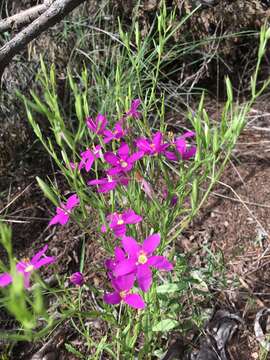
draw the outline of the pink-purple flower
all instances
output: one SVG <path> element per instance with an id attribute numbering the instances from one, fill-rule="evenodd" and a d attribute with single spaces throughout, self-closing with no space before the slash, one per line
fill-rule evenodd
<path id="1" fill-rule="evenodd" d="M 118 213 L 116 212 L 109 215 L 106 218 L 109 224 L 110 229 L 111 229 L 116 237 L 121 237 L 125 235 L 126 233 L 126 225 L 129 224 L 134 224 L 138 223 L 142 221 L 142 217 L 136 214 L 132 209 L 128 209 L 122 213 Z M 102 231 L 106 230 L 106 225 L 102 226 Z"/>
<path id="2" fill-rule="evenodd" d="M 31 260 L 27 259 L 25 259 L 17 263 L 16 267 L 16 271 L 21 274 L 23 275 L 24 281 L 24 286 L 27 288 L 31 287 L 30 286 L 30 278 L 32 273 L 36 270 L 45 265 L 47 265 L 51 264 L 55 262 L 55 257 L 46 256 L 45 253 L 47 251 L 48 247 L 46 244 Z M 13 279 L 12 280 L 12 275 L 8 273 L 4 273 L 0 275 L 0 287 L 4 287 L 12 283 Z"/>
<path id="3" fill-rule="evenodd" d="M 196 153 L 196 146 L 192 146 L 188 147 L 187 144 L 186 140 L 187 138 L 191 138 L 195 136 L 195 133 L 191 131 L 188 131 L 181 136 L 177 138 L 176 139 L 174 143 L 177 150 L 183 160 L 187 160 L 194 156 Z"/>
<path id="4" fill-rule="evenodd" d="M 131 237 L 124 236 L 121 241 L 122 241 L 122 245 L 128 257 L 118 262 L 113 271 L 113 274 L 116 278 L 120 276 L 124 276 L 132 273 L 136 274 L 137 281 L 139 286 L 144 292 L 148 291 L 151 286 L 152 282 L 152 272 L 150 267 L 161 270 L 166 271 L 170 271 L 173 269 L 173 265 L 163 256 L 156 256 L 151 254 L 156 250 L 160 243 L 160 234 L 153 234 L 146 238 L 142 244 L 137 243 L 135 239 Z"/>
<path id="5" fill-rule="evenodd" d="M 115 125 L 113 130 L 111 130 L 105 129 L 103 132 L 104 137 L 103 140 L 105 144 L 108 143 L 113 140 L 119 140 L 125 136 L 127 132 L 123 127 L 122 125 L 122 121 L 118 121 Z"/>
<path id="6" fill-rule="evenodd" d="M 96 134 L 101 135 L 103 135 L 103 133 L 107 124 L 107 120 L 105 116 L 99 113 L 96 118 L 95 121 L 93 118 L 89 117 L 86 119 L 87 126 L 90 130 Z"/>
<path id="7" fill-rule="evenodd" d="M 130 155 L 130 150 L 128 144 L 124 143 L 122 143 L 117 152 L 117 154 L 115 154 L 111 152 L 105 152 L 104 157 L 105 161 L 109 163 L 113 167 L 106 171 L 108 175 L 114 175 L 118 174 L 122 172 L 129 172 L 133 167 L 134 163 L 142 157 L 143 157 L 144 153 L 141 151 L 134 153 Z"/>
<path id="8" fill-rule="evenodd" d="M 130 274 L 128 275 L 119 277 L 115 279 L 112 279 L 112 285 L 114 289 L 114 293 L 109 293 L 104 295 L 104 301 L 109 304 L 113 305 L 118 304 L 122 301 L 127 304 L 131 307 L 137 309 L 141 309 L 145 308 L 145 304 L 142 298 L 139 294 L 135 293 L 131 293 L 131 288 L 132 290 L 135 280 L 135 276 L 134 274 Z"/>
<path id="9" fill-rule="evenodd" d="M 80 171 L 83 167 L 88 172 L 90 171 L 93 164 L 96 159 L 100 158 L 102 154 L 101 147 L 100 145 L 96 145 L 98 146 L 93 146 L 93 148 L 92 150 L 88 149 L 85 151 L 81 153 L 82 160 L 81 161 L 79 164 L 78 168 Z"/>
<path id="10" fill-rule="evenodd" d="M 134 99 L 131 104 L 131 105 L 130 109 L 126 112 L 126 116 L 128 116 L 132 117 L 136 119 L 140 118 L 141 114 L 141 113 L 137 111 L 138 108 L 141 104 L 141 100 L 139 99 Z"/>
<path id="11" fill-rule="evenodd" d="M 56 215 L 50 220 L 49 225 L 49 226 L 60 223 L 58 224 L 65 225 L 68 221 L 70 216 L 70 212 L 72 211 L 74 207 L 78 206 L 79 202 L 80 202 L 78 197 L 76 194 L 72 194 L 67 200 L 66 204 L 62 203 L 61 202 L 61 207 L 57 207 L 56 210 Z"/>
<path id="12" fill-rule="evenodd" d="M 138 149 L 147 155 L 155 156 L 159 154 L 164 154 L 165 150 L 169 147 L 169 143 L 164 143 L 163 140 L 163 134 L 160 132 L 156 132 L 151 139 L 141 138 L 139 138 L 136 142 Z"/>
<path id="13" fill-rule="evenodd" d="M 80 272 L 77 272 L 73 273 L 70 277 L 70 282 L 73 284 L 77 286 L 82 286 L 84 282 L 84 277 L 82 273 Z"/>
<path id="14" fill-rule="evenodd" d="M 112 190 L 113 190 L 119 185 L 127 186 L 129 182 L 129 178 L 125 175 L 123 174 L 119 174 L 115 176 L 107 176 L 106 178 L 102 178 L 88 181 L 87 184 L 91 186 L 96 185 L 98 189 L 98 192 L 102 193 L 106 193 Z"/>

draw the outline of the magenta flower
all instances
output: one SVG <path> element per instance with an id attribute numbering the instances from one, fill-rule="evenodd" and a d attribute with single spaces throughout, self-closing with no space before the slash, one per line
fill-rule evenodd
<path id="1" fill-rule="evenodd" d="M 129 155 L 129 148 L 128 144 L 124 143 L 122 143 L 117 152 L 117 155 L 111 152 L 107 152 L 104 154 L 104 158 L 106 162 L 113 166 L 113 167 L 108 170 L 107 169 L 107 174 L 110 175 L 114 175 L 118 174 L 122 172 L 126 172 L 130 171 L 133 167 L 134 163 L 141 158 L 144 154 L 142 151 L 137 152 L 132 154 L 133 155 Z"/>
<path id="2" fill-rule="evenodd" d="M 194 156 L 196 152 L 196 146 L 192 146 L 188 148 L 187 147 L 186 139 L 189 138 L 191 138 L 195 136 L 195 133 L 191 131 L 188 131 L 181 136 L 176 139 L 174 143 L 177 150 L 183 160 L 187 160 Z"/>
<path id="3" fill-rule="evenodd" d="M 86 119 L 87 127 L 93 132 L 99 135 L 103 135 L 104 130 L 107 124 L 107 120 L 105 116 L 99 113 L 96 118 L 94 121 L 94 119 L 89 117 Z"/>
<path id="4" fill-rule="evenodd" d="M 130 274 L 130 275 L 120 277 L 112 280 L 112 285 L 115 291 L 113 293 L 109 293 L 104 295 L 104 301 L 109 304 L 113 305 L 118 304 L 122 301 L 127 304 L 131 307 L 137 309 L 141 309 L 145 308 L 145 304 L 142 298 L 139 294 L 133 293 L 131 293 L 131 290 L 134 284 L 135 280 L 135 276 L 134 274 Z"/>
<path id="5" fill-rule="evenodd" d="M 67 200 L 66 204 L 61 203 L 61 207 L 57 207 L 56 210 L 56 214 L 51 220 L 49 223 L 49 226 L 60 223 L 58 224 L 64 225 L 68 222 L 70 215 L 71 210 L 78 205 L 80 201 L 76 194 L 72 195 L 67 199 Z"/>
<path id="6" fill-rule="evenodd" d="M 144 154 L 154 156 L 154 155 L 163 154 L 168 147 L 169 147 L 169 143 L 163 143 L 163 135 L 161 132 L 157 132 L 152 138 L 152 139 L 141 138 L 136 141 L 136 144 L 139 149 L 140 150 L 144 152 Z"/>
<path id="7" fill-rule="evenodd" d="M 30 278 L 32 273 L 36 270 L 45 265 L 48 265 L 55 262 L 55 257 L 51 257 L 44 255 L 47 250 L 48 246 L 47 245 L 42 248 L 31 260 L 27 259 L 25 259 L 17 263 L 16 268 L 17 272 L 23 275 L 24 279 L 24 286 L 27 288 L 31 287 L 30 286 Z M 4 273 L 0 275 L 0 287 L 4 287 L 8 285 L 13 281 L 12 276 L 8 273 Z"/>
<path id="8" fill-rule="evenodd" d="M 5 287 L 12 283 L 12 276 L 8 273 L 3 273 L 1 274 L 0 275 L 0 287 Z"/>
<path id="9" fill-rule="evenodd" d="M 109 226 L 112 230 L 115 236 L 117 237 L 121 237 L 125 235 L 126 233 L 126 225 L 129 224 L 135 224 L 141 221 L 142 221 L 142 217 L 136 214 L 132 209 L 128 209 L 121 214 L 122 213 L 113 213 L 107 216 L 107 221 L 109 222 Z"/>
<path id="10" fill-rule="evenodd" d="M 93 185 L 97 185 L 98 189 L 98 192 L 103 193 L 109 192 L 109 191 L 113 190 L 119 185 L 127 186 L 129 182 L 129 178 L 122 174 L 118 174 L 117 176 L 108 176 L 105 178 L 97 179 L 88 181 L 87 184 L 91 186 Z"/>
<path id="11" fill-rule="evenodd" d="M 163 256 L 152 256 L 152 254 L 156 249 L 159 245 L 160 241 L 160 234 L 153 234 L 144 240 L 143 244 L 137 243 L 135 239 L 131 237 L 124 236 L 122 239 L 122 245 L 125 251 L 128 255 L 128 259 L 125 259 L 121 261 L 116 265 L 113 273 L 115 277 L 123 276 L 128 274 L 135 273 L 136 275 L 139 287 L 145 292 L 148 291 L 151 286 L 152 282 L 152 272 L 150 267 L 161 270 L 166 271 L 170 271 L 173 269 L 173 265 Z"/>
<path id="12" fill-rule="evenodd" d="M 73 284 L 77 286 L 82 286 L 84 282 L 84 277 L 82 273 L 80 272 L 77 272 L 73 273 L 70 277 L 70 282 Z"/>
<path id="13" fill-rule="evenodd" d="M 141 104 L 141 100 L 139 99 L 134 99 L 131 104 L 131 105 L 130 109 L 126 112 L 126 116 L 128 116 L 132 117 L 136 119 L 140 118 L 141 114 L 141 113 L 137 111 L 138 108 Z"/>
<path id="14" fill-rule="evenodd" d="M 103 140 L 105 144 L 108 143 L 113 140 L 119 140 L 125 136 L 127 132 L 123 127 L 122 125 L 122 121 L 118 121 L 115 125 L 113 130 L 104 130 L 103 135 L 104 135 L 104 139 Z"/>
<path id="15" fill-rule="evenodd" d="M 100 145 L 96 145 L 98 146 L 93 146 L 93 150 L 88 149 L 85 151 L 81 153 L 82 160 L 81 161 L 79 164 L 78 168 L 80 171 L 83 167 L 88 172 L 90 171 L 93 164 L 96 159 L 100 158 L 102 154 L 101 147 Z"/>

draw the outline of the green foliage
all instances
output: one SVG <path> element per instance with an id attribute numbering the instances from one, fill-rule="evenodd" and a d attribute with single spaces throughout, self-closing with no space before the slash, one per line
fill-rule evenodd
<path id="1" fill-rule="evenodd" d="M 187 116 L 196 134 L 197 153 L 194 160 L 188 165 L 183 161 L 176 165 L 164 159 L 143 159 L 136 169 L 154 189 L 153 197 L 150 201 L 141 190 L 141 184 L 133 178 L 127 190 L 117 190 L 111 197 L 99 196 L 86 185 L 86 181 L 80 172 L 71 168 L 70 162 L 80 162 L 80 152 L 95 141 L 94 135 L 88 131 L 85 122 L 87 116 L 95 116 L 95 111 L 106 113 L 110 120 L 111 125 L 127 110 L 132 99 L 138 97 L 143 101 L 143 116 L 141 121 L 128 120 L 132 133 L 128 138 L 130 145 L 136 136 L 148 137 L 152 130 L 160 130 L 168 135 L 167 126 L 165 119 L 166 103 L 166 91 L 160 88 L 160 80 L 165 76 L 162 71 L 164 65 L 171 54 L 167 52 L 167 45 L 174 32 L 183 24 L 186 18 L 173 28 L 174 13 L 168 14 L 164 5 L 157 17 L 157 29 L 141 39 L 138 24 L 133 24 L 130 32 L 126 33 L 120 24 L 117 45 L 111 46 L 109 56 L 100 60 L 87 55 L 84 68 L 77 78 L 70 69 L 66 75 L 73 105 L 70 113 L 63 108 L 57 93 L 57 76 L 54 65 L 48 71 L 42 59 L 37 81 L 42 90 L 42 97 L 31 91 L 31 100 L 21 95 L 25 104 L 28 119 L 37 137 L 53 159 L 66 180 L 70 190 L 77 193 L 81 201 L 79 210 L 74 218 L 87 234 L 89 227 L 89 205 L 99 213 L 103 223 L 106 215 L 115 211 L 119 208 L 130 207 L 139 213 L 147 215 L 147 222 L 139 232 L 132 230 L 130 235 L 143 238 L 150 233 L 160 232 L 162 240 L 160 254 L 167 250 L 176 264 L 174 273 L 163 280 L 161 276 L 148 293 L 144 295 L 148 305 L 145 311 L 136 312 L 122 305 L 117 310 L 101 302 L 103 291 L 87 285 L 74 294 L 71 289 L 66 289 L 62 284 L 60 292 L 53 294 L 61 306 L 60 316 L 61 320 L 69 318 L 72 325 L 84 338 L 88 349 L 95 349 L 96 360 L 104 353 L 116 359 L 123 358 L 150 359 L 152 353 L 163 346 L 162 339 L 158 339 L 157 332 L 166 333 L 174 328 L 184 332 L 182 313 L 185 309 L 181 299 L 199 292 L 195 285 L 207 281 L 191 274 L 185 260 L 179 257 L 175 248 L 175 241 L 196 215 L 220 177 L 228 161 L 240 133 L 245 125 L 248 112 L 256 98 L 269 85 L 268 80 L 257 91 L 257 79 L 261 61 L 269 35 L 267 28 L 262 29 L 257 68 L 251 82 L 251 99 L 243 107 L 235 103 L 230 79 L 225 79 L 227 92 L 227 97 L 220 121 L 216 124 L 212 122 L 204 107 L 204 94 L 202 94 L 197 110 L 193 112 L 189 110 Z M 14 316 L 27 330 L 35 328 L 37 317 L 43 310 L 40 292 L 36 293 L 30 301 L 23 288 L 21 280 L 18 276 L 5 295 L 5 299 L 9 299 L 5 305 Z M 38 179 L 38 183 L 45 194 L 55 205 L 62 200 L 59 188 L 54 184 Z M 106 333 L 98 343 L 94 340 L 85 320 L 94 320 L 98 318 L 106 324 Z M 178 197 L 178 204 L 174 207 L 169 206 L 169 202 L 160 200 L 157 179 L 164 181 L 170 195 L 175 193 Z M 104 242 L 105 234 L 95 240 L 111 254 L 114 245 L 109 237 Z M 82 302 L 90 291 L 95 301 L 88 310 Z M 70 344 L 66 344 L 67 350 L 77 356 L 84 356 Z M 9 243 L 10 239 L 8 230 L 2 230 L 3 243 Z M 99 177 L 97 166 L 93 172 L 93 176 Z M 81 267 L 81 272 L 84 265 L 84 246 Z M 111 44 L 113 34 L 106 34 Z M 7 251 L 11 253 L 11 248 L 6 244 Z M 44 122 L 50 128 L 45 130 Z M 208 277 L 212 276 L 209 268 Z"/>

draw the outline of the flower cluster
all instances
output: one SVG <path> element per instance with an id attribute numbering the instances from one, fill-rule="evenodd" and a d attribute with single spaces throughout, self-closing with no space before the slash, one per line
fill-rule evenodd
<path id="1" fill-rule="evenodd" d="M 86 123 L 95 144 L 80 153 L 80 161 L 76 164 L 70 163 L 71 169 L 84 170 L 89 173 L 93 165 L 97 161 L 105 165 L 104 173 L 99 178 L 88 180 L 87 185 L 96 187 L 98 193 L 107 193 L 114 190 L 119 186 L 128 186 L 132 177 L 140 184 L 143 191 L 152 199 L 153 191 L 151 184 L 147 182 L 136 168 L 136 164 L 144 157 L 164 157 L 169 161 L 175 162 L 189 159 L 195 155 L 197 146 L 190 146 L 187 140 L 195 137 L 195 133 L 189 131 L 178 137 L 168 139 L 160 130 L 147 137 L 140 137 L 131 141 L 127 136 L 130 132 L 128 125 L 128 118 L 139 119 L 141 115 L 138 109 L 141 103 L 139 99 L 135 99 L 132 103 L 130 108 L 115 125 L 112 129 L 108 129 L 108 121 L 105 115 L 98 114 L 96 118 L 87 117 Z M 127 235 L 128 226 L 140 223 L 143 218 L 130 208 L 121 212 L 117 212 L 107 215 L 105 224 L 101 226 L 101 233 L 111 230 L 115 237 L 121 240 L 121 244 L 115 248 L 113 258 L 107 260 L 105 264 L 114 292 L 105 294 L 104 299 L 107 304 L 117 304 L 122 301 L 134 308 L 141 309 L 146 306 L 140 293 L 133 291 L 134 285 L 143 293 L 148 292 L 152 284 L 152 271 L 171 271 L 174 267 L 163 255 L 153 255 L 160 245 L 160 234 L 156 233 L 149 236 L 141 243 L 137 242 L 134 238 Z M 79 199 L 75 193 L 68 198 L 66 203 L 57 207 L 56 214 L 51 220 L 49 225 L 59 224 L 63 225 L 67 223 L 71 212 L 79 203 Z M 72 284 L 80 286 L 84 281 L 82 273 L 74 273 L 70 279 Z M 177 203 L 178 198 L 175 194 L 171 201 L 171 207 Z M 168 198 L 168 190 L 164 189 L 164 198 Z M 110 148 L 110 142 L 114 143 Z M 134 177 L 130 176 L 134 171 Z"/>
<path id="2" fill-rule="evenodd" d="M 143 292 L 147 292 L 150 288 L 152 283 L 152 268 L 165 271 L 170 271 L 173 269 L 173 265 L 163 256 L 159 255 L 153 255 L 153 253 L 158 247 L 160 243 L 160 234 L 153 234 L 146 238 L 142 244 L 138 243 L 134 238 L 127 236 L 123 236 L 121 240 L 122 247 L 116 247 L 115 250 L 114 258 L 107 260 L 105 264 L 114 289 L 114 293 L 105 294 L 104 301 L 110 304 L 117 304 L 123 301 L 132 307 L 138 309 L 144 308 L 145 304 L 140 294 L 130 292 L 136 280 L 137 280 L 138 286 Z"/>

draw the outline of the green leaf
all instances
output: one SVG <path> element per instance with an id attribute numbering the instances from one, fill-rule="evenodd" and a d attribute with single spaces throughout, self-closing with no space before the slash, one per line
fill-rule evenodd
<path id="1" fill-rule="evenodd" d="M 70 344 L 66 343 L 65 346 L 66 350 L 74 355 L 75 355 L 81 359 L 85 358 L 84 357 L 84 355 L 82 354 L 77 350 Z"/>
<path id="2" fill-rule="evenodd" d="M 175 293 L 185 290 L 187 287 L 187 285 L 183 283 L 166 283 L 168 284 L 161 285 L 157 287 L 157 292 L 158 294 Z"/>
<path id="3" fill-rule="evenodd" d="M 155 332 L 164 332 L 172 330 L 174 328 L 179 325 L 179 322 L 175 320 L 171 319 L 164 319 L 155 325 L 152 330 Z"/>
<path id="4" fill-rule="evenodd" d="M 38 177 L 36 177 L 38 184 L 41 189 L 46 197 L 56 206 L 58 205 L 58 202 L 55 196 L 55 195 L 49 186 L 42 180 Z"/>

